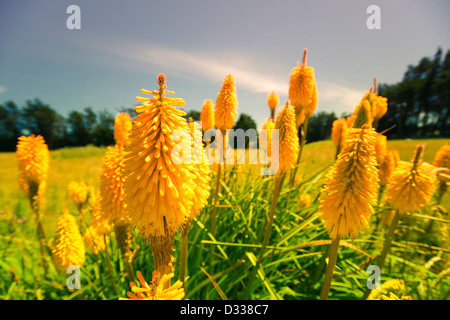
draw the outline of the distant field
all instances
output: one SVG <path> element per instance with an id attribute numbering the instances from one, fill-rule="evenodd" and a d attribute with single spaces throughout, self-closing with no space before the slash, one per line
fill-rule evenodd
<path id="1" fill-rule="evenodd" d="M 46 195 L 46 202 L 44 224 L 48 234 L 53 234 L 57 217 L 65 207 L 75 210 L 67 191 L 67 186 L 71 180 L 82 180 L 98 189 L 101 166 L 106 148 L 99 148 L 92 146 L 74 148 L 66 148 L 50 152 L 51 158 Z M 14 212 L 19 217 L 25 216 L 31 213 L 27 200 L 18 188 L 17 175 L 17 166 L 15 153 L 0 153 L 0 175 L 1 179 L 0 188 L 0 211 Z M 335 147 L 330 140 L 307 144 L 302 157 L 302 164 L 299 170 L 305 180 L 315 175 L 333 163 L 335 155 Z M 450 139 L 421 139 L 416 140 L 388 140 L 388 149 L 398 149 L 402 160 L 409 160 L 413 155 L 417 143 L 425 143 L 426 147 L 424 157 L 424 161 L 431 163 L 437 150 L 444 144 L 450 142 Z"/>

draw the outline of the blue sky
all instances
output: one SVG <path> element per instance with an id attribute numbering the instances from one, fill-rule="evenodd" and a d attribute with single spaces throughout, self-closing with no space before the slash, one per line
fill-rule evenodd
<path id="1" fill-rule="evenodd" d="M 369 89 L 375 75 L 382 83 L 394 83 L 400 81 L 409 64 L 415 64 L 424 56 L 433 56 L 439 46 L 446 52 L 450 47 L 450 18 L 450 0 L 419 1 L 409 0 L 382 1 L 346 0 L 293 1 L 237 0 L 218 1 L 210 0 L 119 1 L 115 0 L 25 1 L 1 0 L 0 5 L 0 104 L 10 99 L 22 106 L 27 99 L 38 98 L 65 116 L 72 110 L 81 110 L 90 105 L 96 110 L 109 109 L 114 115 L 121 106 L 130 107 L 136 104 L 134 97 L 141 94 L 139 89 L 156 89 L 156 76 L 160 73 L 167 74 L 168 88 L 186 101 L 186 110 L 200 110 L 204 99 L 216 100 L 224 75 L 231 72 L 235 77 L 240 111 L 251 115 L 260 126 L 269 114 L 266 99 L 268 91 L 277 90 L 282 104 L 287 98 L 288 83 L 290 71 L 302 57 L 303 48 L 308 48 L 308 65 L 315 67 L 319 98 L 318 111 L 351 112 L 363 93 Z M 381 8 L 381 30 L 370 30 L 366 27 L 367 7 L 373 3 Z M 81 30 L 66 29 L 67 7 L 74 4 L 81 8 Z"/>

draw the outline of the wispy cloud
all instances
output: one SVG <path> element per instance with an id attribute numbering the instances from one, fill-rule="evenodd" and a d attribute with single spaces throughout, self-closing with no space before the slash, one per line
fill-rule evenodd
<path id="1" fill-rule="evenodd" d="M 361 99 L 363 95 L 363 91 L 347 87 L 339 84 L 328 82 L 318 82 L 318 89 L 319 99 L 320 103 L 324 103 L 327 107 L 326 109 L 335 111 L 338 117 L 343 112 L 352 112 Z"/>
<path id="2" fill-rule="evenodd" d="M 0 93 L 6 92 L 7 90 L 5 87 L 1 86 L 0 87 Z"/>
<path id="3" fill-rule="evenodd" d="M 115 43 L 97 43 L 93 46 L 90 42 L 90 49 L 95 49 L 102 52 L 103 62 L 108 62 L 123 68 L 138 70 L 150 69 L 151 66 L 157 66 L 162 69 L 174 71 L 180 76 L 189 79 L 194 79 L 210 81 L 221 81 L 225 74 L 231 73 L 235 76 L 236 82 L 240 89 L 244 89 L 257 93 L 266 93 L 271 90 L 277 91 L 280 96 L 288 97 L 288 83 L 290 67 L 271 64 L 270 67 L 263 57 L 257 57 L 240 52 L 192 52 L 162 45 L 135 43 L 123 43 L 119 46 Z M 362 91 L 343 85 L 318 79 L 319 103 L 319 110 L 335 111 L 338 116 L 343 112 L 351 112 L 357 104 L 363 95 Z"/>
<path id="4" fill-rule="evenodd" d="M 125 49 L 122 47 L 111 48 L 107 51 L 125 60 L 138 62 L 142 66 L 150 64 L 159 66 L 167 70 L 173 70 L 178 72 L 185 76 L 192 78 L 196 77 L 216 81 L 223 78 L 225 74 L 232 73 L 240 87 L 255 92 L 267 92 L 270 90 L 275 90 L 282 94 L 287 94 L 286 77 L 282 77 L 266 72 L 258 71 L 263 67 L 257 67 L 256 62 L 249 57 L 242 56 L 224 57 L 219 54 L 199 54 L 161 46 L 139 45 L 131 46 L 134 50 Z"/>

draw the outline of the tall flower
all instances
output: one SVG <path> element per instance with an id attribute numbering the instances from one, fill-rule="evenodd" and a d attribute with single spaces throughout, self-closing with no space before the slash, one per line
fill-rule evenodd
<path id="1" fill-rule="evenodd" d="M 179 144 L 190 142 L 189 125 L 183 117 L 186 113 L 174 107 L 179 106 L 185 106 L 184 100 L 179 98 L 172 98 L 165 96 L 174 92 L 166 90 L 165 76 L 161 73 L 158 77 L 159 89 L 154 91 L 140 90 L 144 93 L 154 95 L 150 98 L 135 97 L 138 101 L 143 101 L 143 105 L 134 107 L 139 114 L 135 119 L 130 139 L 129 151 L 125 157 L 123 175 L 125 179 L 124 190 L 126 195 L 125 200 L 131 221 L 150 242 L 155 258 L 156 265 L 163 267 L 168 264 L 170 259 L 174 234 L 182 227 L 186 220 L 190 216 L 196 187 L 194 174 L 190 171 L 189 164 L 185 164 L 174 149 L 178 143 L 172 140 L 172 134 L 177 133 L 181 135 L 183 140 Z"/>
<path id="2" fill-rule="evenodd" d="M 387 137 L 382 134 L 378 133 L 376 137 L 375 146 L 376 155 L 377 159 L 377 163 L 380 165 L 384 160 L 388 152 L 387 149 Z"/>
<path id="3" fill-rule="evenodd" d="M 278 152 L 279 169 L 278 174 L 284 174 L 293 169 L 296 164 L 299 151 L 299 140 L 297 134 L 295 112 L 293 106 L 285 105 L 279 109 L 275 125 L 275 129 L 279 129 L 279 141 L 278 150 L 272 147 L 272 152 Z M 272 161 L 277 161 L 277 159 L 272 159 Z"/>
<path id="4" fill-rule="evenodd" d="M 191 142 L 192 162 L 189 168 L 194 176 L 194 182 L 196 186 L 194 190 L 195 195 L 193 199 L 192 215 L 188 218 L 190 220 L 199 214 L 200 211 L 207 205 L 210 192 L 211 168 L 207 161 L 206 155 L 203 146 L 201 136 L 201 130 L 198 123 L 193 121 L 189 123 Z"/>
<path id="5" fill-rule="evenodd" d="M 388 105 L 387 98 L 380 96 L 377 95 L 375 101 L 375 106 L 372 113 L 373 117 L 373 126 L 376 127 L 380 119 L 386 114 L 388 107 Z"/>
<path id="6" fill-rule="evenodd" d="M 406 294 L 406 288 L 403 280 L 399 279 L 390 279 L 383 283 L 379 289 L 373 289 L 367 300 L 378 300 L 382 299 L 382 296 L 387 295 L 391 293 L 397 296 L 402 296 Z"/>
<path id="7" fill-rule="evenodd" d="M 128 224 L 130 220 L 127 214 L 127 206 L 125 202 L 125 193 L 124 189 L 125 177 L 123 176 L 124 164 L 125 150 L 117 145 L 113 147 L 108 147 L 102 165 L 100 181 L 100 195 L 101 207 L 105 220 L 108 220 L 112 224 L 121 225 Z"/>
<path id="8" fill-rule="evenodd" d="M 271 147 L 272 131 L 275 127 L 275 124 L 272 119 L 274 118 L 267 118 L 264 124 L 262 125 L 261 129 L 266 130 L 266 137 L 267 139 L 266 144 L 267 156 L 270 157 L 271 155 Z"/>
<path id="9" fill-rule="evenodd" d="M 341 118 L 334 121 L 332 125 L 332 130 L 331 137 L 333 142 L 337 149 L 337 153 L 335 154 L 338 154 L 343 146 L 347 135 L 347 129 L 348 131 L 347 123 L 345 118 Z"/>
<path id="10" fill-rule="evenodd" d="M 391 177 L 386 189 L 386 202 L 388 203 L 401 214 L 418 211 L 424 206 L 429 203 L 433 195 L 435 187 L 435 180 L 434 166 L 422 161 L 424 146 L 420 143 L 417 147 L 415 155 L 411 162 L 400 161 L 396 169 L 391 176 Z"/>
<path id="11" fill-rule="evenodd" d="M 131 292 L 126 292 L 129 299 L 123 298 L 119 298 L 119 300 L 182 300 L 185 294 L 182 282 L 178 280 L 174 284 L 170 286 L 170 281 L 174 275 L 173 273 L 161 275 L 158 271 L 154 270 L 152 274 L 152 281 L 151 286 L 146 282 L 140 271 L 137 272 L 137 276 L 140 282 L 140 286 L 136 285 L 134 282 L 130 282 Z"/>
<path id="12" fill-rule="evenodd" d="M 375 205 L 379 179 L 378 174 L 375 147 L 376 133 L 373 128 L 368 128 L 368 108 L 361 108 L 354 123 L 354 127 L 349 129 L 345 144 L 336 161 L 326 176 L 323 188 L 321 192 L 319 209 L 331 238 L 350 236 L 355 237 L 363 227 L 368 229 L 370 216 L 374 213 L 373 205 Z"/>
<path id="13" fill-rule="evenodd" d="M 48 148 L 42 136 L 29 135 L 31 136 L 23 136 L 19 137 L 18 141 L 16 154 L 18 163 L 19 179 L 19 185 L 22 190 L 28 197 L 32 198 L 35 196 L 44 192 L 46 185 L 49 166 L 49 157 L 50 159 Z"/>
<path id="14" fill-rule="evenodd" d="M 85 245 L 88 251 L 96 255 L 97 255 L 104 250 L 105 250 L 105 243 L 102 234 L 98 233 L 97 229 L 93 226 L 89 226 L 85 231 L 84 238 Z"/>
<path id="15" fill-rule="evenodd" d="M 444 145 L 436 152 L 433 164 L 436 167 L 442 167 L 450 169 L 450 143 L 448 143 Z"/>
<path id="16" fill-rule="evenodd" d="M 231 129 L 234 125 L 236 120 L 238 103 L 235 82 L 233 75 L 229 74 L 226 75 L 222 84 L 221 89 L 217 97 L 215 107 L 215 120 L 217 128 L 224 133 L 227 129 Z"/>
<path id="17" fill-rule="evenodd" d="M 79 180 L 73 180 L 75 181 L 71 181 L 68 185 L 68 191 L 69 195 L 74 202 L 77 207 L 79 211 L 88 203 L 88 199 L 91 188 L 83 181 Z"/>
<path id="18" fill-rule="evenodd" d="M 69 213 L 69 212 L 66 208 L 57 220 L 57 228 L 53 244 L 52 257 L 54 263 L 58 270 L 65 272 L 69 266 L 74 265 L 80 267 L 83 265 L 85 258 L 85 247 L 83 239 L 79 231 L 75 217 Z"/>
<path id="19" fill-rule="evenodd" d="M 267 98 L 267 102 L 271 112 L 271 117 L 274 122 L 275 120 L 275 110 L 278 105 L 279 101 L 279 97 L 275 90 L 273 90 L 269 92 Z"/>
<path id="20" fill-rule="evenodd" d="M 307 49 L 304 49 L 303 63 L 297 62 L 297 67 L 293 68 L 290 75 L 288 96 L 289 95 L 290 102 L 295 108 L 295 112 L 296 118 L 303 116 L 307 119 L 312 115 L 317 105 L 317 91 L 314 73 L 315 71 L 313 67 L 306 67 L 307 53 Z M 297 128 L 304 122 L 297 120 Z"/>
<path id="21" fill-rule="evenodd" d="M 116 142 L 116 144 L 122 147 L 123 147 L 127 146 L 128 142 L 128 137 L 131 131 L 132 127 L 132 122 L 131 117 L 128 113 L 124 112 L 121 112 L 116 115 L 114 122 L 114 138 Z"/>
<path id="22" fill-rule="evenodd" d="M 215 124 L 215 119 L 214 108 L 212 100 L 207 99 L 209 100 L 204 100 L 202 107 L 202 110 L 200 114 L 200 119 L 202 123 L 202 128 L 203 132 L 214 128 Z"/>

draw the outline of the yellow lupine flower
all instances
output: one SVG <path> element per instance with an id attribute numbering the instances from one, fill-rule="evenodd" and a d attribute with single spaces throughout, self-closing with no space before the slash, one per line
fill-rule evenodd
<path id="1" fill-rule="evenodd" d="M 364 124 L 370 128 L 372 127 L 373 118 L 372 115 L 370 100 L 364 97 L 356 107 L 354 111 L 353 116 L 355 116 L 354 120 L 350 118 L 350 121 L 354 121 L 353 122 L 351 127 L 359 128 Z M 371 93 L 366 93 L 369 94 Z"/>
<path id="2" fill-rule="evenodd" d="M 215 124 L 215 119 L 214 108 L 212 100 L 207 99 L 209 100 L 204 100 L 202 107 L 202 109 L 200 115 L 200 119 L 202 123 L 202 128 L 203 132 L 214 128 Z"/>
<path id="3" fill-rule="evenodd" d="M 22 191 L 29 197 L 33 197 L 44 192 L 46 184 L 49 166 L 49 159 L 50 157 L 48 148 L 42 136 L 29 135 L 31 136 L 22 136 L 18 138 L 18 141 L 16 153 L 18 164 L 19 185 Z"/>
<path id="4" fill-rule="evenodd" d="M 450 169 L 450 143 L 446 143 L 448 144 L 443 145 L 436 153 L 433 163 L 435 167 L 442 167 Z"/>
<path id="5" fill-rule="evenodd" d="M 275 118 L 275 110 L 279 103 L 279 97 L 277 93 L 273 90 L 269 92 L 267 96 L 267 103 L 271 111 L 271 117 L 273 121 L 275 121 L 274 116 Z"/>
<path id="6" fill-rule="evenodd" d="M 375 146 L 376 133 L 373 128 L 368 128 L 350 128 L 344 146 L 341 150 L 336 161 L 326 176 L 323 188 L 321 192 L 319 209 L 331 238 L 350 236 L 356 237 L 362 228 L 368 228 L 370 216 L 374 213 L 373 207 L 376 203 L 378 184 L 378 172 L 374 144 Z"/>
<path id="7" fill-rule="evenodd" d="M 139 114 L 135 119 L 130 139 L 129 152 L 125 158 L 123 175 L 126 179 L 124 186 L 126 196 L 125 200 L 132 224 L 136 226 L 151 242 L 159 237 L 167 238 L 173 236 L 175 232 L 179 230 L 191 213 L 196 186 L 194 182 L 195 177 L 191 172 L 188 165 L 184 163 L 177 153 L 171 151 L 179 144 L 171 138 L 175 130 L 182 135 L 183 139 L 180 143 L 190 143 L 189 125 L 183 117 L 186 113 L 175 108 L 175 106 L 185 106 L 184 100 L 179 98 L 170 98 L 165 95 L 174 93 L 166 90 L 165 77 L 162 73 L 158 77 L 159 91 L 140 90 L 144 93 L 151 94 L 153 98 L 135 98 L 144 103 L 134 108 Z"/>
<path id="8" fill-rule="evenodd" d="M 397 167 L 391 176 L 390 180 L 386 188 L 386 202 L 388 203 L 401 214 L 412 212 L 420 211 L 422 207 L 430 202 L 434 192 L 436 179 L 435 180 L 434 166 L 427 163 L 423 163 L 421 159 L 423 154 L 424 145 L 418 145 L 414 159 L 410 162 L 400 161 Z"/>
<path id="9" fill-rule="evenodd" d="M 79 267 L 83 265 L 85 258 L 85 247 L 83 239 L 79 231 L 75 217 L 66 209 L 64 209 L 63 214 L 58 217 L 57 222 L 57 228 L 53 242 L 52 257 L 54 263 L 57 269 L 63 272 L 66 272 L 68 266 L 75 265 Z"/>
<path id="10" fill-rule="evenodd" d="M 334 144 L 338 150 L 338 151 L 342 148 L 346 138 L 347 134 L 348 127 L 347 126 L 347 122 L 345 118 L 341 118 L 334 121 L 333 120 L 331 137 Z"/>
<path id="11" fill-rule="evenodd" d="M 71 181 L 68 185 L 68 191 L 69 195 L 74 202 L 78 209 L 82 208 L 85 204 L 87 204 L 88 199 L 91 189 L 84 181 L 78 180 L 74 180 L 76 181 Z"/>
<path id="12" fill-rule="evenodd" d="M 117 145 L 113 147 L 107 147 L 107 149 L 102 166 L 100 181 L 100 194 L 101 208 L 105 220 L 107 220 L 112 224 L 121 225 L 129 223 L 130 219 L 127 214 L 127 206 L 125 202 L 125 194 L 124 190 L 125 178 L 123 174 L 124 170 L 124 159 L 126 152 L 125 150 Z"/>
<path id="13" fill-rule="evenodd" d="M 279 140 L 278 151 L 272 145 L 271 148 L 272 154 L 278 152 L 278 159 L 272 159 L 272 161 L 279 161 L 279 167 L 278 174 L 285 174 L 295 167 L 299 151 L 299 141 L 297 133 L 295 113 L 293 106 L 286 105 L 279 108 L 275 128 L 279 130 Z"/>
<path id="14" fill-rule="evenodd" d="M 173 273 L 165 274 L 161 277 L 160 272 L 155 270 L 152 274 L 152 284 L 150 285 L 146 282 L 140 271 L 137 271 L 137 276 L 140 282 L 140 286 L 136 285 L 134 282 L 130 282 L 131 290 L 133 292 L 126 292 L 129 299 L 125 298 L 119 298 L 119 300 L 182 300 L 185 294 L 181 280 L 176 281 L 173 285 L 169 286 L 171 278 L 175 275 Z"/>
<path id="15" fill-rule="evenodd" d="M 317 105 L 317 92 L 316 83 L 314 75 L 314 67 L 306 67 L 306 61 L 307 49 L 304 50 L 303 63 L 297 62 L 297 67 L 293 68 L 290 75 L 288 96 L 291 104 L 295 107 L 295 112 L 296 118 L 300 116 L 304 112 L 303 116 L 309 118 Z M 304 121 L 296 121 L 297 125 L 301 124 Z"/>
<path id="16" fill-rule="evenodd" d="M 132 122 L 131 117 L 128 113 L 124 112 L 121 112 L 116 115 L 114 122 L 114 138 L 116 142 L 116 144 L 122 147 L 128 146 L 127 145 L 129 140 L 128 138 L 132 128 Z"/>
<path id="17" fill-rule="evenodd" d="M 216 126 L 220 131 L 224 132 L 228 129 L 232 129 L 235 123 L 237 114 L 237 109 L 238 103 L 236 90 L 235 81 L 234 77 L 230 74 L 226 75 L 222 84 L 221 89 L 217 97 L 215 107 L 215 118 Z"/>
<path id="18" fill-rule="evenodd" d="M 262 126 L 261 129 L 265 129 L 266 131 L 267 142 L 266 143 L 267 156 L 270 157 L 271 155 L 271 147 L 272 131 L 275 127 L 275 123 L 273 122 L 272 118 L 267 118 L 265 122 Z"/>
<path id="19" fill-rule="evenodd" d="M 96 255 L 97 255 L 105 249 L 105 245 L 104 238 L 103 234 L 100 234 L 94 226 L 89 226 L 85 231 L 84 237 L 85 245 L 88 251 Z"/>
<path id="20" fill-rule="evenodd" d="M 382 296 L 391 293 L 395 294 L 397 296 L 403 296 L 406 292 L 406 288 L 403 280 L 399 279 L 391 279 L 386 281 L 381 285 L 379 289 L 373 289 L 370 294 L 367 300 L 380 300 Z"/>

